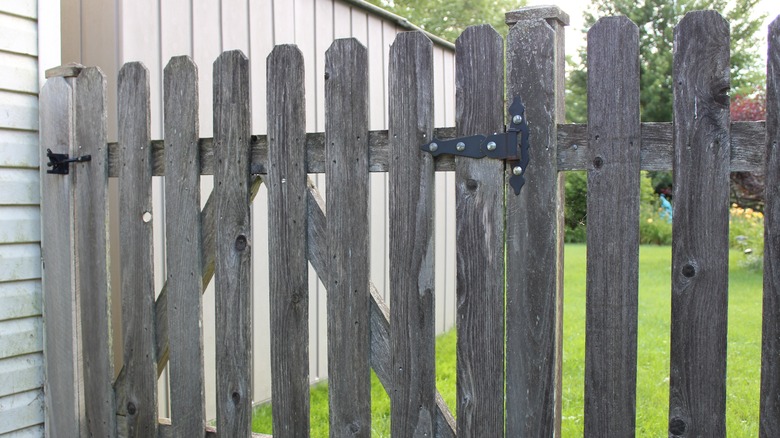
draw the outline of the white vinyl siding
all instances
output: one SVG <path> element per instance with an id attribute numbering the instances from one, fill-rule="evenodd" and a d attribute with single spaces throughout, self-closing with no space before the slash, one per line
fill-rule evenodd
<path id="1" fill-rule="evenodd" d="M 0 408 L 0 437 L 43 437 L 43 350 L 40 270 L 40 189 L 38 165 L 38 45 L 37 0 L 1 0 L 0 5 L 0 304 Z"/>

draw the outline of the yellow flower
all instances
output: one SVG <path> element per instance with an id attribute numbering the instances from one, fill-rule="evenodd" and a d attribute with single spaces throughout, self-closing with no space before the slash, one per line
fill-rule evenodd
<path id="1" fill-rule="evenodd" d="M 653 223 L 653 219 L 652 218 L 648 218 L 647 221 L 647 223 Z"/>

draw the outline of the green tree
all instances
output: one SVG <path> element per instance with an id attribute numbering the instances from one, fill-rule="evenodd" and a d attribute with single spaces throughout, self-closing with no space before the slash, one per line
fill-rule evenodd
<path id="1" fill-rule="evenodd" d="M 593 0 L 584 14 L 585 22 L 585 32 L 602 16 L 625 15 L 639 26 L 641 86 L 640 97 L 641 119 L 647 122 L 664 122 L 672 120 L 672 103 L 673 99 L 672 80 L 673 38 L 675 26 L 686 13 L 694 10 L 713 9 L 721 12 L 730 23 L 731 31 L 731 87 L 734 94 L 749 94 L 764 82 L 765 75 L 757 49 L 757 32 L 761 26 L 764 17 L 752 18 L 753 10 L 759 0 L 740 0 L 733 2 L 726 0 L 679 0 L 672 2 L 665 0 Z M 578 52 L 583 65 L 578 67 L 570 60 L 571 71 L 568 76 L 567 93 L 567 118 L 574 122 L 583 123 L 587 121 L 587 74 L 585 64 L 586 50 L 583 46 Z"/>
<path id="2" fill-rule="evenodd" d="M 503 34 L 508 30 L 503 17 L 506 12 L 517 9 L 526 4 L 526 0 L 383 0 L 368 0 L 368 2 L 381 7 L 405 18 L 415 25 L 437 36 L 454 42 L 463 30 L 468 26 L 486 23 L 490 24 L 498 31 Z"/>

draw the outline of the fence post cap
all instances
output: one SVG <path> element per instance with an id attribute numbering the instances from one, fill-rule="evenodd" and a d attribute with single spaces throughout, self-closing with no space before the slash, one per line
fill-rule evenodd
<path id="1" fill-rule="evenodd" d="M 45 71 L 45 78 L 48 79 L 54 77 L 77 77 L 81 71 L 85 67 L 78 63 L 72 62 L 66 64 L 51 68 Z"/>
<path id="2" fill-rule="evenodd" d="M 569 15 L 557 6 L 539 5 L 541 6 L 531 6 L 508 12 L 505 15 L 505 22 L 510 27 L 520 21 L 543 19 L 547 20 L 554 19 L 564 26 L 568 26 L 570 21 Z"/>

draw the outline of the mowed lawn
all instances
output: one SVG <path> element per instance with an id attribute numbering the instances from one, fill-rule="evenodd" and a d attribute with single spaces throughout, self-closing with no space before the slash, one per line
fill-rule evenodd
<path id="1" fill-rule="evenodd" d="M 666 436 L 669 392 L 669 338 L 671 310 L 670 277 L 671 248 L 667 246 L 642 246 L 640 250 L 640 272 L 637 391 L 637 437 Z M 727 435 L 737 437 L 758 435 L 760 369 L 762 280 L 761 273 L 746 270 L 738 265 L 742 254 L 732 249 L 730 256 L 730 265 L 727 383 Z M 565 248 L 564 302 L 563 415 L 562 428 L 564 437 L 583 437 L 584 417 L 585 301 L 586 249 L 584 245 L 570 244 Z M 456 403 L 455 330 L 438 337 L 436 346 L 437 386 L 454 413 Z M 378 380 L 372 374 L 372 437 L 390 437 L 389 399 Z M 328 437 L 327 384 L 321 384 L 311 388 L 311 411 L 312 437 Z M 256 409 L 252 430 L 271 434 L 271 406 L 265 405 Z"/>

